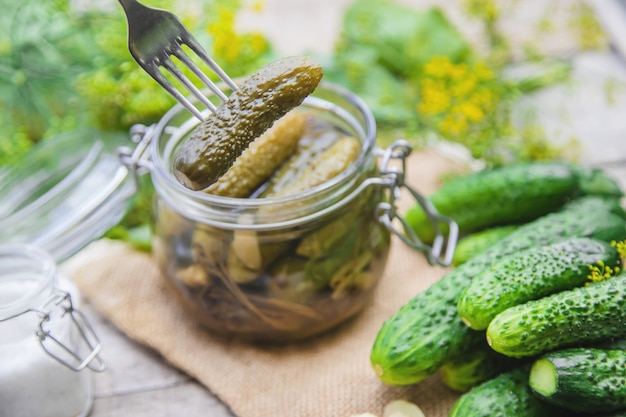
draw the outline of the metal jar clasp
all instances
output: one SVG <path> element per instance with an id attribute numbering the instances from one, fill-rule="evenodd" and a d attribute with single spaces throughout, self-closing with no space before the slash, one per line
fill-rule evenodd
<path id="1" fill-rule="evenodd" d="M 156 127 L 155 125 L 148 125 L 136 124 L 131 127 L 130 132 L 131 141 L 136 144 L 133 148 L 126 146 L 117 147 L 118 158 L 127 169 L 137 177 L 151 171 L 149 146 L 153 138 Z"/>
<path id="2" fill-rule="evenodd" d="M 397 236 L 406 244 L 412 248 L 425 253 L 428 261 L 432 265 L 447 266 L 451 265 L 459 233 L 458 225 L 450 218 L 440 214 L 430 201 L 405 182 L 406 160 L 412 150 L 408 142 L 402 140 L 398 140 L 389 147 L 380 151 L 379 155 L 381 159 L 379 171 L 381 176 L 390 189 L 388 201 L 380 202 L 377 207 L 377 216 L 380 222 L 391 232 Z M 402 189 L 406 189 L 414 200 L 420 205 L 425 212 L 435 232 L 435 238 L 431 246 L 421 241 L 415 232 L 403 217 L 398 213 L 395 203 L 400 196 Z M 447 225 L 448 233 L 446 237 L 441 225 Z M 394 160 L 400 164 L 393 164 Z M 391 165 L 400 165 L 399 168 Z"/>
<path id="3" fill-rule="evenodd" d="M 42 347 L 48 355 L 67 367 L 75 371 L 80 371 L 87 368 L 99 373 L 106 370 L 106 365 L 99 355 L 102 349 L 102 345 L 89 322 L 82 312 L 74 308 L 69 293 L 58 290 L 40 310 L 33 310 L 41 317 L 36 335 Z M 66 320 L 67 332 L 55 331 L 48 328 L 51 323 L 60 324 L 62 320 Z"/>

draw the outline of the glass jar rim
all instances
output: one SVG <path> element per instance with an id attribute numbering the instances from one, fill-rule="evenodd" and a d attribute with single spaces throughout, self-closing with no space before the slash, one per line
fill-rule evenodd
<path id="1" fill-rule="evenodd" d="M 37 281 L 35 285 L 29 287 L 18 297 L 6 303 L 0 305 L 0 321 L 8 319 L 15 315 L 22 313 L 31 308 L 38 300 L 42 300 L 55 285 L 56 275 L 57 270 L 55 261 L 49 253 L 34 245 L 19 243 L 12 243 L 8 244 L 0 244 L 0 259 L 2 259 L 4 264 L 11 261 L 26 264 L 33 269 L 33 273 L 37 275 Z M 11 273 L 5 275 L 0 270 L 0 283 L 6 279 L 10 279 Z"/>
<path id="2" fill-rule="evenodd" d="M 172 168 L 168 162 L 172 155 L 174 147 L 200 122 L 191 116 L 177 127 L 169 125 L 170 121 L 179 114 L 187 111 L 181 104 L 176 105 L 163 116 L 155 127 L 150 145 L 151 174 L 153 183 L 159 196 L 173 201 L 173 196 L 182 198 L 186 207 L 193 207 L 201 213 L 207 205 L 240 210 L 257 210 L 266 207 L 278 207 L 288 202 L 295 203 L 314 200 L 318 198 L 335 201 L 346 193 L 345 187 L 362 167 L 371 157 L 375 149 L 376 133 L 376 124 L 373 114 L 365 102 L 358 96 L 338 85 L 322 81 L 313 94 L 305 99 L 302 106 L 331 112 L 355 130 L 359 137 L 362 148 L 357 160 L 344 171 L 332 179 L 305 191 L 278 197 L 238 198 L 215 195 L 190 189 L 181 184 L 172 173 Z M 341 106 L 324 99 L 314 96 L 319 91 L 328 92 L 344 99 L 362 119 L 360 123 Z M 169 127 L 179 130 L 165 142 L 175 142 L 164 144 L 162 136 Z M 198 215 L 193 217 L 202 223 L 203 216 Z M 180 202 L 174 205 L 180 209 Z M 162 150 L 161 145 L 167 145 Z"/>

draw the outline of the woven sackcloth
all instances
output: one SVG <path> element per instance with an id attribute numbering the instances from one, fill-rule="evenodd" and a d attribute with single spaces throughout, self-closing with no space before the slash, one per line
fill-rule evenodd
<path id="1" fill-rule="evenodd" d="M 215 337 L 193 322 L 172 299 L 156 266 L 149 255 L 129 249 L 101 256 L 73 270 L 72 277 L 84 296 L 100 314 L 109 320 L 130 338 L 155 350 L 168 362 L 196 379 L 224 402 L 238 417 L 348 417 L 353 414 L 368 412 L 380 415 L 385 404 L 394 399 L 406 399 L 419 405 L 428 417 L 446 417 L 452 403 L 459 395 L 444 386 L 437 374 L 413 386 L 398 387 L 386 386 L 377 378 L 368 361 L 372 343 L 382 323 L 413 296 L 424 290 L 444 274 L 446 269 L 429 265 L 423 255 L 407 247 L 398 239 L 394 237 L 385 273 L 371 304 L 356 317 L 327 334 L 294 344 L 275 346 L 259 346 Z M 464 165 L 432 149 L 412 153 L 407 163 L 407 182 L 425 194 L 432 192 L 445 174 L 463 169 Z M 399 202 L 399 209 L 403 210 L 413 202 L 404 195 Z"/>

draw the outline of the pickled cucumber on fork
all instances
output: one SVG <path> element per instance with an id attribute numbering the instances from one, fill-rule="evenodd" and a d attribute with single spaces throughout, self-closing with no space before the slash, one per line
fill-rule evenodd
<path id="1" fill-rule="evenodd" d="M 212 184 L 227 171 L 250 144 L 254 140 L 271 127 L 273 123 L 299 104 L 316 89 L 322 77 L 322 67 L 308 57 L 289 57 L 271 63 L 252 75 L 202 123 L 196 128 L 182 146 L 174 161 L 174 176 L 185 186 L 193 190 L 203 190 Z"/>

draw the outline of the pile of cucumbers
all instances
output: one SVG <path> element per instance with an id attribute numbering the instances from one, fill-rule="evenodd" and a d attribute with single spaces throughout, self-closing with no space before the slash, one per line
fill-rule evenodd
<path id="1" fill-rule="evenodd" d="M 616 181 L 601 170 L 570 163 L 552 161 L 514 164 L 470 174 L 450 180 L 428 198 L 439 212 L 457 221 L 462 236 L 459 246 L 465 247 L 463 257 L 456 258 L 455 267 L 424 292 L 419 293 L 383 324 L 373 344 L 370 358 L 373 369 L 384 383 L 392 385 L 415 384 L 436 373 L 450 388 L 463 393 L 450 412 L 450 417 L 509 416 L 626 416 L 626 271 L 622 272 L 622 251 L 618 251 L 617 243 L 626 240 L 626 213 L 621 204 L 622 191 Z M 427 241 L 433 237 L 432 226 L 418 205 L 407 211 L 405 218 L 422 240 Z"/>

